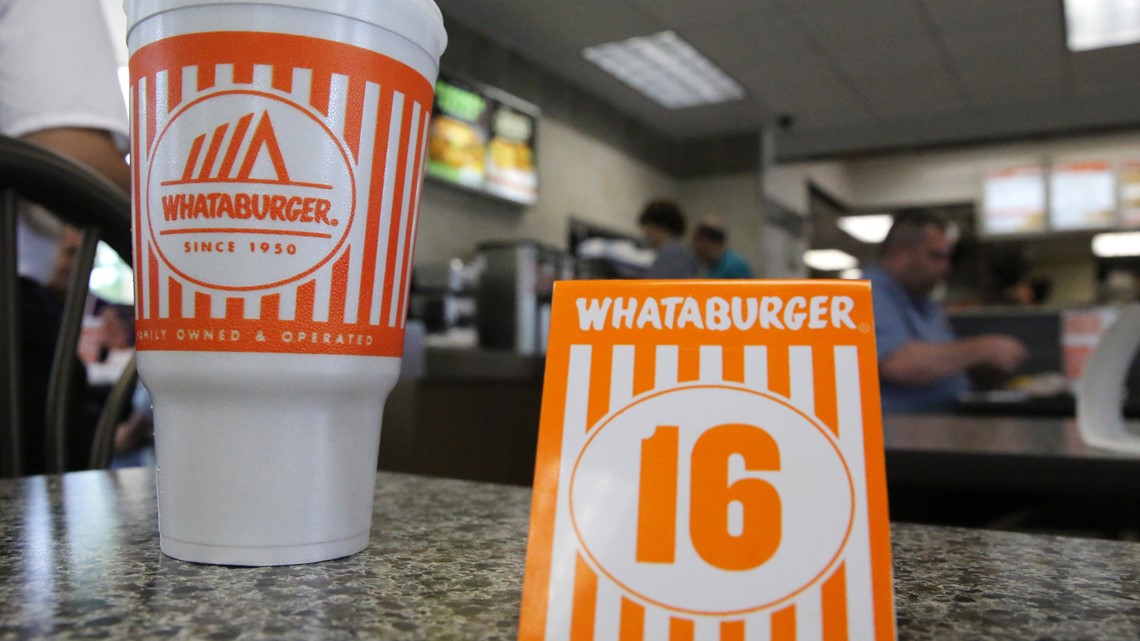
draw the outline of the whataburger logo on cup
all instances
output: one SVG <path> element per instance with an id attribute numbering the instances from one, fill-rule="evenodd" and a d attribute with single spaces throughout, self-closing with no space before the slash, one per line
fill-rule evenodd
<path id="1" fill-rule="evenodd" d="M 148 231 L 161 259 L 180 277 L 202 286 L 224 290 L 255 290 L 291 282 L 311 273 L 334 256 L 350 230 L 355 208 L 355 178 L 348 151 L 320 119 L 292 101 L 257 91 L 222 92 L 196 101 L 176 113 L 156 141 L 155 156 L 186 157 L 185 164 L 152 164 L 146 182 Z M 194 138 L 188 150 L 177 135 L 165 135 L 172 131 L 201 129 L 204 122 L 208 129 Z M 319 173 L 304 159 L 311 154 L 326 160 Z M 297 179 L 298 166 L 315 174 L 309 182 Z M 219 147 L 232 127 L 233 132 L 224 151 Z M 254 270 L 248 268 L 250 253 L 258 257 Z M 214 162 L 201 158 L 211 152 L 205 149 L 216 149 Z M 282 146 L 290 149 L 288 164 Z M 276 130 L 286 132 L 283 142 Z"/>
<path id="2" fill-rule="evenodd" d="M 135 208 L 136 293 L 139 349 L 400 355 L 432 94 L 430 83 L 404 63 L 371 51 L 335 42 L 293 35 L 245 32 L 192 34 L 168 38 L 139 49 L 131 58 Z"/>
<path id="3" fill-rule="evenodd" d="M 722 640 L 893 639 L 895 634 L 884 467 L 870 290 L 866 284 L 812 281 L 661 281 L 653 282 L 569 282 L 556 284 L 519 639 Z"/>

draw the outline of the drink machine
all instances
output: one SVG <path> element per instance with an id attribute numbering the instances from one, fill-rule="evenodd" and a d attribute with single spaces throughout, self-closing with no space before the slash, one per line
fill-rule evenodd
<path id="1" fill-rule="evenodd" d="M 550 318 L 550 306 L 554 281 L 573 278 L 573 260 L 564 252 L 533 241 L 485 242 L 476 248 L 484 267 L 476 297 L 477 323 L 480 347 L 497 349 L 510 349 L 522 355 L 545 354 Z"/>

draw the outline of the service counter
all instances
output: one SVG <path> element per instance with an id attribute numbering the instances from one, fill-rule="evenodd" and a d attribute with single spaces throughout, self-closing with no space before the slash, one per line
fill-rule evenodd
<path id="1" fill-rule="evenodd" d="M 391 394 L 385 407 L 380 456 L 380 469 L 480 481 L 528 485 L 532 482 L 542 390 L 544 359 L 540 356 L 523 356 L 513 352 L 476 349 L 427 348 L 421 377 L 401 379 Z"/>

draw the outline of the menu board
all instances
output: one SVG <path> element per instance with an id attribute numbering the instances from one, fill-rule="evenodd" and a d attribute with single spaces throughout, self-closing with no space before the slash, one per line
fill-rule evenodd
<path id="1" fill-rule="evenodd" d="M 1126 160 L 1121 164 L 1120 175 L 1120 225 L 1127 227 L 1140 227 L 1140 160 Z"/>
<path id="2" fill-rule="evenodd" d="M 1111 164 L 1103 161 L 1087 162 L 1058 163 L 1052 166 L 1050 181 L 1050 208 L 1052 228 L 1059 231 L 1104 228 L 1112 227 L 1115 223 L 1116 203 L 1116 187 Z"/>
<path id="3" fill-rule="evenodd" d="M 535 164 L 535 146 L 538 112 L 536 108 L 495 89 L 441 75 L 437 82 L 431 129 L 429 134 L 427 174 L 436 179 L 522 204 L 533 204 L 537 197 L 537 172 Z"/>
<path id="4" fill-rule="evenodd" d="M 981 229 L 987 234 L 994 235 L 1042 232 L 1046 230 L 1046 198 L 1043 169 L 1039 166 L 1027 166 L 987 172 L 984 178 Z"/>

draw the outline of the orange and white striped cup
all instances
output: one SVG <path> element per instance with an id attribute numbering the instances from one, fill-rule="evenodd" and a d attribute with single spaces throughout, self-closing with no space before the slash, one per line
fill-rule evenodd
<path id="1" fill-rule="evenodd" d="M 446 38 L 439 9 L 428 0 L 128 0 L 137 331 L 140 374 L 154 398 L 162 552 L 179 559 L 247 566 L 304 563 L 353 554 L 368 545 L 382 406 L 398 375 L 434 82 Z"/>

